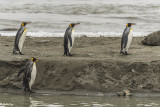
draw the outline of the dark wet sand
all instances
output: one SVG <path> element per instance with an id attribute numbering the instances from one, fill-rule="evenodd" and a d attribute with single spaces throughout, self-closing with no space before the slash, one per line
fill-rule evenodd
<path id="1" fill-rule="evenodd" d="M 140 43 L 143 38 L 134 38 L 129 51 L 129 55 L 125 56 L 119 55 L 120 49 L 120 43 L 121 39 L 117 37 L 98 37 L 90 38 L 86 37 L 76 38 L 75 40 L 75 44 L 71 53 L 75 54 L 74 57 L 63 56 L 63 38 L 59 37 L 44 37 L 37 38 L 31 37 L 27 37 L 22 52 L 26 55 L 14 55 L 12 54 L 14 39 L 14 37 L 0 37 L 0 67 L 1 71 L 0 80 L 0 87 L 6 89 L 20 89 L 22 85 L 22 80 L 23 74 L 18 78 L 16 77 L 17 73 L 25 64 L 25 60 L 31 57 L 35 57 L 41 60 L 37 65 L 38 72 L 35 84 L 32 86 L 33 90 L 61 90 L 65 91 L 76 90 L 99 91 L 108 92 L 113 92 L 125 89 L 136 90 L 160 90 L 160 47 L 158 46 L 150 47 L 152 46 L 145 46 Z"/>

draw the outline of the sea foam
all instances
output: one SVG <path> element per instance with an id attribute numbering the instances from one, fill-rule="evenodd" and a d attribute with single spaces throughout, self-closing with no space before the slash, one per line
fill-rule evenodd
<path id="1" fill-rule="evenodd" d="M 122 33 L 108 32 L 75 32 L 75 36 L 78 37 L 83 37 L 81 36 L 88 37 L 121 37 L 122 35 Z M 64 32 L 55 33 L 47 32 L 27 32 L 27 36 L 38 37 L 62 37 L 64 36 Z M 148 33 L 138 32 L 134 32 L 133 35 L 135 37 L 143 37 L 148 35 Z M 0 35 L 3 36 L 15 36 L 16 34 L 16 32 L 1 32 Z"/>

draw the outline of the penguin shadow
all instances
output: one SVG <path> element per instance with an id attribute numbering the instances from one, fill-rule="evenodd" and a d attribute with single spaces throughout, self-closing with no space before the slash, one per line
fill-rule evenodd
<path id="1" fill-rule="evenodd" d="M 31 90 L 24 90 L 23 86 L 22 88 L 17 88 L 17 89 L 20 93 L 25 95 L 32 94 L 37 94 L 39 93 L 34 90 L 30 91 Z"/>
<path id="2" fill-rule="evenodd" d="M 78 54 L 73 54 L 69 57 L 74 57 Z"/>
<path id="3" fill-rule="evenodd" d="M 26 54 L 20 53 L 14 53 L 12 52 L 13 55 L 22 55 L 22 56 Z"/>
<path id="4" fill-rule="evenodd" d="M 90 58 L 94 57 L 94 54 L 90 53 L 86 53 L 84 54 L 76 54 L 75 57 L 77 57 L 82 58 L 82 57 L 86 58 Z"/>
<path id="5" fill-rule="evenodd" d="M 120 54 L 118 55 L 122 57 L 134 55 L 130 53 L 126 53 L 128 54 Z"/>
<path id="6" fill-rule="evenodd" d="M 26 95 L 31 94 L 39 94 L 35 92 L 37 91 L 24 91 L 22 88 L 22 94 Z"/>
<path id="7" fill-rule="evenodd" d="M 69 56 L 63 55 L 63 57 L 75 57 L 73 58 L 78 57 L 76 58 L 80 57 L 78 58 L 83 57 L 93 57 L 94 55 L 90 53 L 86 53 L 88 54 L 72 54 L 72 56 Z"/>
<path id="8" fill-rule="evenodd" d="M 77 54 L 72 54 L 70 55 L 61 55 L 64 57 L 76 57 Z"/>
<path id="9" fill-rule="evenodd" d="M 20 53 L 11 53 L 14 55 L 18 55 Z"/>

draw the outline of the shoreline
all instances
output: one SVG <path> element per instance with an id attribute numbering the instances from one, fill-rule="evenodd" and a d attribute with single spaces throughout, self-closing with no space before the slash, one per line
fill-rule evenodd
<path id="1" fill-rule="evenodd" d="M 92 38 L 97 37 L 122 37 L 122 32 L 115 33 L 113 32 L 75 32 L 75 37 L 90 37 L 88 38 L 92 37 L 90 38 L 94 37 Z M 27 36 L 30 37 L 41 37 L 39 38 L 44 37 L 54 37 L 52 38 L 56 37 L 54 38 L 59 37 L 64 37 L 65 30 L 65 28 L 63 32 L 42 32 L 44 31 L 40 32 L 27 32 Z M 17 32 L 18 31 L 1 31 L 0 36 L 5 37 L 15 37 Z M 133 37 L 145 37 L 149 34 L 153 32 L 146 32 L 148 33 L 144 32 L 134 32 Z"/>
<path id="2" fill-rule="evenodd" d="M 0 40 L 1 44 L 0 55 L 0 66 L 1 70 L 0 81 L 0 87 L 6 89 L 17 89 L 21 88 L 22 84 L 22 74 L 19 79 L 16 77 L 17 73 L 25 64 L 25 60 L 31 57 L 35 57 L 41 60 L 41 61 L 37 63 L 37 76 L 35 84 L 33 86 L 33 90 L 54 90 L 61 91 L 84 90 L 96 92 L 115 92 L 120 91 L 124 89 L 135 90 L 160 90 L 160 75 L 159 71 L 160 67 L 160 47 L 156 46 L 146 46 L 141 44 L 142 37 L 134 37 L 131 46 L 129 50 L 129 55 L 125 56 L 119 55 L 120 47 L 120 42 L 121 38 L 119 37 L 79 37 L 75 39 L 75 43 L 73 49 L 71 53 L 76 54 L 72 57 L 67 57 L 63 56 L 63 37 L 27 37 L 22 52 L 26 55 L 13 55 L 12 52 L 14 40 L 14 37 L 2 37 L 1 35 Z"/>
<path id="3" fill-rule="evenodd" d="M 18 89 L 8 88 L 9 89 L 0 88 L 0 93 L 4 93 L 4 94 L 6 93 L 15 95 L 14 94 L 18 95 L 16 94 L 21 95 L 25 95 L 27 94 L 28 96 L 33 95 L 40 95 L 44 96 L 42 95 L 49 96 L 53 95 L 56 96 L 80 96 L 95 97 L 128 97 L 126 98 L 130 97 L 145 98 L 157 98 L 155 97 L 159 98 L 160 96 L 160 90 L 131 90 L 132 92 L 132 96 L 117 96 L 117 92 L 109 92 L 93 91 L 82 90 L 78 89 L 69 91 L 64 91 L 48 90 L 32 90 L 35 92 L 33 93 L 24 92 L 22 89 Z"/>

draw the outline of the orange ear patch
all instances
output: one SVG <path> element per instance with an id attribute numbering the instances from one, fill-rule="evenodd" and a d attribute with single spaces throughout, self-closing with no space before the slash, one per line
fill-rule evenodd
<path id="1" fill-rule="evenodd" d="M 23 26 L 24 26 L 24 23 L 20 24 Z"/>
<path id="2" fill-rule="evenodd" d="M 125 25 L 128 27 L 128 24 Z"/>

